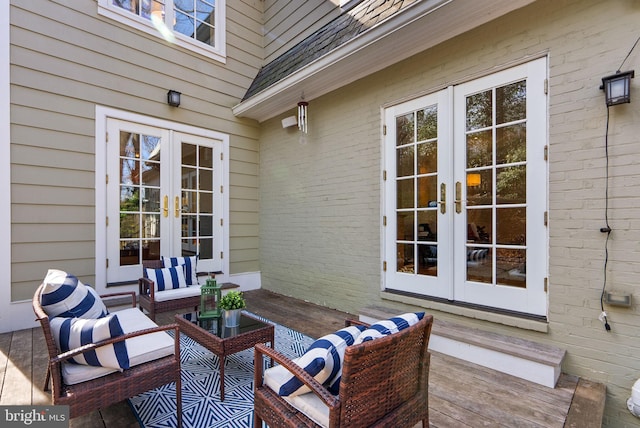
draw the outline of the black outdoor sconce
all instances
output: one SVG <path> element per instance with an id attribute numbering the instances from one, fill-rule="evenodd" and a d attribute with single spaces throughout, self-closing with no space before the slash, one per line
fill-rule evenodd
<path id="1" fill-rule="evenodd" d="M 177 107 L 180 105 L 180 101 L 181 93 L 173 90 L 169 90 L 167 94 L 167 102 L 170 106 Z"/>
<path id="2" fill-rule="evenodd" d="M 626 103 L 630 103 L 630 82 L 634 75 L 634 70 L 623 72 L 617 71 L 616 74 L 608 76 L 602 78 L 602 86 L 599 88 L 605 91 L 606 106 L 611 106 Z"/>

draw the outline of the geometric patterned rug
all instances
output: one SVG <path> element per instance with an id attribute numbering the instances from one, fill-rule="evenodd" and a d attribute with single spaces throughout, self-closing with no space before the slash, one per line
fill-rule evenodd
<path id="1" fill-rule="evenodd" d="M 251 348 L 226 357 L 225 374 L 225 402 L 220 401 L 220 384 L 218 357 L 187 336 L 180 334 L 181 359 L 183 428 L 253 427 L 253 368 L 254 352 Z M 175 384 L 171 383 L 128 399 L 129 403 L 143 428 L 176 428 L 175 391 Z M 302 355 L 314 339 L 283 326 L 260 317 L 256 317 L 275 325 L 275 349 L 292 358 Z"/>

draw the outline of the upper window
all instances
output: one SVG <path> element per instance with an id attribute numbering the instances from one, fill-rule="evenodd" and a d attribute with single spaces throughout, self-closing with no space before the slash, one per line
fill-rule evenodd
<path id="1" fill-rule="evenodd" d="M 225 62 L 225 0 L 98 0 L 98 13 L 135 27 L 143 31 L 163 38 L 167 41 L 221 61 Z"/>

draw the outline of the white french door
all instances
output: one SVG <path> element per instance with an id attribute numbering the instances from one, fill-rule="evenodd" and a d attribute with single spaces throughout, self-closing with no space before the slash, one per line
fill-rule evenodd
<path id="1" fill-rule="evenodd" d="M 546 315 L 547 237 L 545 215 L 547 203 L 546 124 L 546 98 L 545 94 L 546 60 L 541 59 L 488 76 L 445 89 L 439 92 L 386 109 L 385 164 L 385 217 L 384 242 L 386 265 L 384 276 L 386 288 L 450 300 L 538 315 Z"/>
<path id="2" fill-rule="evenodd" d="M 388 288 L 448 299 L 452 297 L 451 283 L 453 279 L 452 270 L 443 267 L 446 260 L 451 260 L 453 252 L 451 206 L 446 202 L 452 198 L 451 184 L 453 173 L 451 166 L 452 153 L 450 120 L 447 113 L 450 108 L 450 91 L 445 90 L 387 109 L 384 116 L 387 129 L 385 141 L 387 165 L 385 187 L 387 199 L 385 236 L 386 270 L 386 284 Z"/>
<path id="3" fill-rule="evenodd" d="M 222 142 L 214 139 L 117 119 L 108 118 L 107 131 L 109 138 L 107 145 L 107 283 L 127 281 L 140 277 L 142 260 L 157 259 L 161 256 L 198 256 L 198 271 L 221 271 L 223 253 L 222 184 Z"/>

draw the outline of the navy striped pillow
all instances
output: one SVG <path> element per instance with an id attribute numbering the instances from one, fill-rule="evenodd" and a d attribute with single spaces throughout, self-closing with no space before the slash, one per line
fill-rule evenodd
<path id="1" fill-rule="evenodd" d="M 395 333 L 417 323 L 419 321 L 424 317 L 424 312 L 419 312 L 415 313 L 407 313 L 393 317 L 387 320 L 382 320 L 370 325 L 367 329 L 362 332 L 356 340 L 354 344 L 358 344 Z"/>
<path id="2" fill-rule="evenodd" d="M 305 354 L 293 361 L 302 368 L 319 382 L 324 384 L 333 383 L 341 377 L 344 352 L 346 347 L 352 344 L 363 328 L 359 326 L 350 326 L 320 338 L 310 345 Z M 265 383 L 280 395 L 291 397 L 309 392 L 311 390 L 291 373 L 282 366 L 276 366 L 265 371 Z"/>
<path id="3" fill-rule="evenodd" d="M 106 307 L 96 292 L 90 287 L 86 286 L 76 277 L 63 271 L 50 268 L 43 282 L 43 289 L 41 294 L 40 301 L 44 311 L 51 317 L 62 316 L 60 317 L 95 318 L 100 318 L 108 314 Z"/>
<path id="4" fill-rule="evenodd" d="M 56 344 L 62 353 L 81 346 L 120 336 L 124 334 L 116 313 L 105 317 L 97 319 L 66 318 L 56 317 L 50 319 L 51 330 Z M 97 348 L 74 357 L 67 361 L 78 364 L 119 369 L 128 369 L 130 365 L 126 343 L 123 341 Z"/>
<path id="5" fill-rule="evenodd" d="M 180 266 L 175 267 L 155 269 L 145 268 L 145 276 L 155 283 L 155 291 L 161 291 L 188 287 L 187 286 L 183 270 Z"/>
<path id="6" fill-rule="evenodd" d="M 170 267 L 183 266 L 184 274 L 187 286 L 198 285 L 197 274 L 197 262 L 198 256 L 184 257 L 166 257 L 162 256 L 161 258 L 164 266 L 166 268 Z"/>

